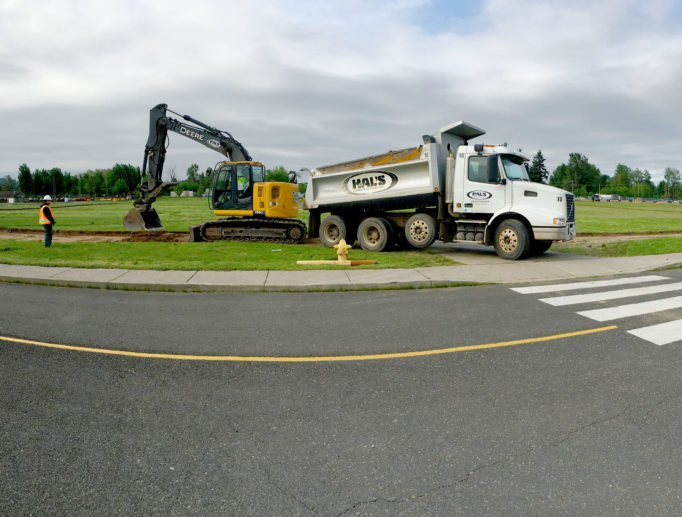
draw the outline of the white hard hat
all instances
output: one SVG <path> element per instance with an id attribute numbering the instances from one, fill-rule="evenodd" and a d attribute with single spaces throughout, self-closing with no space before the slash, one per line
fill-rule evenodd
<path id="1" fill-rule="evenodd" d="M 43 199 L 45 201 L 49 200 L 50 202 L 52 199 L 50 195 L 45 195 Z"/>

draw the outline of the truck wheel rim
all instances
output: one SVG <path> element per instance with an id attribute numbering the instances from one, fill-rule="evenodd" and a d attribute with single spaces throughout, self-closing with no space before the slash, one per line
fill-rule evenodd
<path id="1" fill-rule="evenodd" d="M 516 249 L 518 245 L 518 238 L 517 234 L 512 230 L 506 227 L 500 234 L 498 240 L 500 248 L 503 252 L 508 253 L 513 253 Z"/>
<path id="2" fill-rule="evenodd" d="M 426 241 L 429 237 L 429 230 L 428 226 L 425 221 L 418 220 L 413 222 L 409 229 L 410 235 L 413 240 L 417 242 L 422 242 Z"/>
<path id="3" fill-rule="evenodd" d="M 372 244 L 376 244 L 380 239 L 380 233 L 377 227 L 367 227 L 364 233 L 366 241 Z"/>
<path id="4" fill-rule="evenodd" d="M 326 229 L 326 235 L 327 239 L 331 241 L 335 241 L 339 238 L 340 232 L 338 226 L 332 225 Z"/>

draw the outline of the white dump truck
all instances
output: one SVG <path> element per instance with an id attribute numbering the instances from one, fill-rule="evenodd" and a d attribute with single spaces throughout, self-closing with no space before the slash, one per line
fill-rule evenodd
<path id="1" fill-rule="evenodd" d="M 311 170 L 303 207 L 310 211 L 309 227 L 311 236 L 318 234 L 324 246 L 332 246 L 343 239 L 350 243 L 357 241 L 364 250 L 381 251 L 396 243 L 419 249 L 428 247 L 437 239 L 446 242 L 471 241 L 494 246 L 498 255 L 507 259 L 518 259 L 548 250 L 553 242 L 572 240 L 576 234 L 574 196 L 569 192 L 550 186 L 528 181 L 528 158 L 504 145 L 469 145 L 469 140 L 484 135 L 486 131 L 461 121 L 441 128 L 434 136 L 425 135 L 420 146 L 318 168 Z"/>

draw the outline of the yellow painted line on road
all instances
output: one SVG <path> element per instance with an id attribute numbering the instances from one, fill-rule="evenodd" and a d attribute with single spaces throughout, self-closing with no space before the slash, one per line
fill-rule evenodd
<path id="1" fill-rule="evenodd" d="M 24 339 L 0 336 L 0 340 L 55 349 L 102 354 L 142 358 L 194 361 L 262 362 L 275 363 L 330 362 L 355 361 L 406 358 L 437 355 L 468 351 L 490 349 L 576 337 L 613 330 L 619 327 L 615 325 L 546 336 L 493 343 L 419 351 L 379 354 L 326 356 L 295 356 L 291 357 L 265 356 L 200 355 L 173 354 L 138 352 L 68 345 L 49 343 Z"/>

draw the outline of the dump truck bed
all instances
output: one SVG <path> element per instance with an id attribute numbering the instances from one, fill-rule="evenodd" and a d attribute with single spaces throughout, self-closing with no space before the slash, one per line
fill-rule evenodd
<path id="1" fill-rule="evenodd" d="M 432 206 L 445 181 L 439 173 L 435 151 L 435 144 L 426 144 L 422 146 L 389 152 L 338 164 L 312 169 L 305 197 L 305 208 L 310 209 L 339 210 L 381 210 L 427 206 Z"/>

